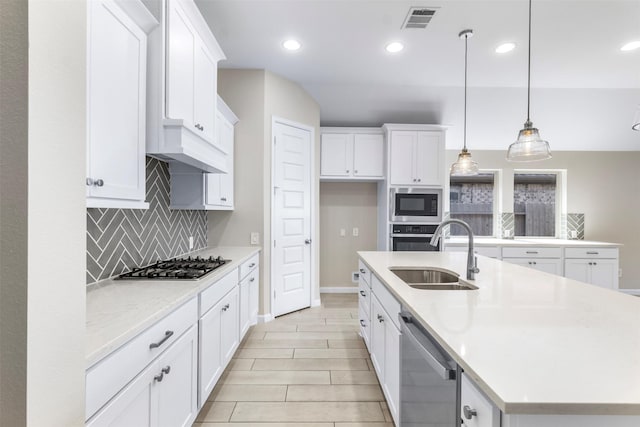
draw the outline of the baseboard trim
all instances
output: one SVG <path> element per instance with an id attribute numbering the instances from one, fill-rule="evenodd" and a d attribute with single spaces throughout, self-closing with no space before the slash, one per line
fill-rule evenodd
<path id="1" fill-rule="evenodd" d="M 312 299 L 311 307 L 316 307 L 321 306 L 321 300 L 319 299 L 314 299 L 313 301 Z"/>
<path id="2" fill-rule="evenodd" d="M 357 293 L 358 291 L 358 287 L 356 286 L 349 286 L 347 287 L 320 287 L 320 293 Z"/>
<path id="3" fill-rule="evenodd" d="M 271 313 L 268 313 L 264 315 L 258 315 L 257 322 L 258 324 L 263 323 L 267 323 L 275 319 Z"/>
<path id="4" fill-rule="evenodd" d="M 640 296 L 640 289 L 617 289 L 621 292 L 632 295 L 639 296 Z"/>

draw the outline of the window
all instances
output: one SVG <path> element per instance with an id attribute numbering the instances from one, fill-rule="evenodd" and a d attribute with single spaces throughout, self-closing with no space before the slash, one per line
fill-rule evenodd
<path id="1" fill-rule="evenodd" d="M 560 175 L 556 172 L 514 171 L 514 236 L 556 237 L 560 207 L 558 202 L 560 194 Z"/>
<path id="2" fill-rule="evenodd" d="M 483 172 L 476 176 L 454 176 L 450 177 L 450 217 L 462 220 L 469 224 L 474 234 L 478 236 L 493 236 L 494 232 L 494 211 L 495 173 L 491 172 Z M 467 235 L 463 228 L 457 225 L 452 225 L 450 229 L 451 235 L 455 236 L 460 235 Z"/>

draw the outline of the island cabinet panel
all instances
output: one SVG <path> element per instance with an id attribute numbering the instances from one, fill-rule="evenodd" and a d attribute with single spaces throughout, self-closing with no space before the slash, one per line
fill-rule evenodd
<path id="1" fill-rule="evenodd" d="M 618 289 L 618 273 L 619 265 L 617 248 L 597 248 L 566 248 L 564 265 L 565 269 L 565 277 L 606 288 L 613 289 Z"/>
<path id="2" fill-rule="evenodd" d="M 500 412 L 490 399 L 486 397 L 468 377 L 463 372 L 461 380 L 461 391 L 460 410 L 463 426 L 468 427 L 500 427 Z"/>

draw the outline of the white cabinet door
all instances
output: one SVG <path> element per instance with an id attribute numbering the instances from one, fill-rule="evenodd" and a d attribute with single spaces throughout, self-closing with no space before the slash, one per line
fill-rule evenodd
<path id="1" fill-rule="evenodd" d="M 253 325 L 257 323 L 259 306 L 259 267 L 256 267 L 249 276 L 249 315 L 250 325 Z"/>
<path id="2" fill-rule="evenodd" d="M 602 287 L 613 289 L 618 289 L 618 261 L 611 259 L 598 259 L 596 260 L 592 260 L 591 271 L 591 279 L 589 283 Z"/>
<path id="3" fill-rule="evenodd" d="M 392 322 L 385 321 L 385 346 L 384 369 L 384 382 L 383 386 L 387 399 L 388 406 L 396 425 L 399 425 L 400 373 L 400 332 Z"/>
<path id="4" fill-rule="evenodd" d="M 200 133 L 205 140 L 214 143 L 216 134 L 215 128 L 216 124 L 217 70 L 217 62 L 212 57 L 203 42 L 199 41 L 196 46 L 194 60 L 194 126 Z"/>
<path id="5" fill-rule="evenodd" d="M 360 333 L 364 341 L 368 351 L 371 353 L 372 352 L 371 341 L 371 328 L 369 314 L 365 310 L 361 301 L 359 307 L 359 313 Z"/>
<path id="6" fill-rule="evenodd" d="M 411 131 L 392 131 L 390 141 L 390 167 L 389 176 L 391 185 L 417 185 L 415 171 L 416 165 L 415 146 L 417 139 L 417 132 Z"/>
<path id="7" fill-rule="evenodd" d="M 323 134 L 321 137 L 321 176 L 349 176 L 352 174 L 353 154 L 353 136 L 349 134 Z"/>
<path id="8" fill-rule="evenodd" d="M 232 357 L 239 344 L 239 302 L 238 287 L 235 287 L 222 301 L 224 304 L 222 308 L 221 331 L 221 337 L 220 346 L 222 353 L 222 358 L 223 366 L 226 366 L 227 363 Z"/>
<path id="9" fill-rule="evenodd" d="M 384 178 L 384 140 L 383 135 L 355 134 L 353 145 L 353 175 L 359 177 Z"/>
<path id="10" fill-rule="evenodd" d="M 385 312 L 375 295 L 372 297 L 371 310 L 371 359 L 378 376 L 380 383 L 384 384 L 385 347 L 385 321 L 387 321 Z"/>
<path id="11" fill-rule="evenodd" d="M 590 260 L 574 259 L 565 259 L 565 271 L 564 276 L 571 279 L 587 283 L 589 283 L 590 276 L 589 265 Z"/>
<path id="12" fill-rule="evenodd" d="M 212 206 L 220 206 L 222 202 L 221 187 L 221 180 L 222 174 L 204 173 L 205 187 L 205 204 Z"/>
<path id="13" fill-rule="evenodd" d="M 415 156 L 416 161 L 415 166 L 415 174 L 414 176 L 417 180 L 418 185 L 442 186 L 444 177 L 442 151 L 442 134 L 439 132 L 418 132 L 416 145 Z"/>
<path id="14" fill-rule="evenodd" d="M 158 360 L 157 377 L 154 387 L 157 394 L 156 400 L 158 417 L 156 425 L 160 427 L 182 427 L 191 426 L 197 415 L 197 386 L 198 336 L 195 324 Z"/>
<path id="15" fill-rule="evenodd" d="M 531 258 L 503 258 L 503 261 L 515 264 L 545 272 L 552 274 L 558 275 L 562 276 L 562 264 L 560 259 Z"/>
<path id="16" fill-rule="evenodd" d="M 224 150 L 226 151 L 228 160 L 228 170 L 227 174 L 220 174 L 220 205 L 233 208 L 234 204 L 234 126 L 221 115 L 217 124 L 220 129 L 219 133 L 220 137 L 219 141 Z"/>
<path id="17" fill-rule="evenodd" d="M 481 392 L 477 388 L 469 378 L 463 372 L 461 382 L 461 387 L 460 410 L 462 422 L 464 427 L 500 427 L 500 410 Z M 475 415 L 472 414 L 475 410 Z"/>
<path id="18" fill-rule="evenodd" d="M 88 2 L 90 10 L 89 21 L 88 72 L 87 89 L 88 140 L 87 149 L 87 207 L 145 207 L 145 166 L 146 68 L 147 35 L 115 2 L 108 0 Z M 131 205 L 136 201 L 140 206 Z"/>
<path id="19" fill-rule="evenodd" d="M 240 282 L 239 289 L 239 301 L 240 335 L 240 340 L 242 340 L 250 325 L 250 309 L 249 305 L 250 297 L 250 287 L 249 276 Z"/>
<path id="20" fill-rule="evenodd" d="M 223 299 L 211 308 L 208 312 L 203 315 L 199 321 L 199 408 L 203 405 L 213 389 L 223 370 L 223 362 L 222 353 L 220 345 L 221 341 L 222 327 L 221 323 L 222 317 L 222 308 L 226 300 Z"/>
<path id="21" fill-rule="evenodd" d="M 194 115 L 194 98 L 195 94 L 194 79 L 196 49 L 200 46 L 197 34 L 180 2 L 176 0 L 170 0 L 168 4 L 168 23 L 167 70 L 166 83 L 167 87 L 166 114 L 168 118 L 184 120 L 184 126 L 199 134 L 200 130 L 195 128 Z"/>

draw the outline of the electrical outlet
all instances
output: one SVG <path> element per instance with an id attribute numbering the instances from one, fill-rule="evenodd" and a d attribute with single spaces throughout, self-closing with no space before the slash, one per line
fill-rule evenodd
<path id="1" fill-rule="evenodd" d="M 344 229 L 340 229 L 340 237 L 345 237 L 346 235 L 346 230 Z"/>
<path id="2" fill-rule="evenodd" d="M 355 227 L 354 227 L 352 231 L 352 235 L 355 237 L 358 237 L 359 235 L 359 228 Z"/>
<path id="3" fill-rule="evenodd" d="M 189 250 L 192 250 L 194 247 L 194 238 L 193 236 L 189 236 Z"/>
<path id="4" fill-rule="evenodd" d="M 570 237 L 570 238 L 575 239 L 577 238 L 577 230 L 571 230 L 569 231 Z"/>
<path id="5" fill-rule="evenodd" d="M 358 283 L 359 281 L 359 272 L 355 271 L 356 272 L 352 272 L 352 282 L 354 283 Z"/>
<path id="6" fill-rule="evenodd" d="M 258 232 L 251 232 L 250 235 L 250 244 L 253 245 L 259 245 L 259 241 L 260 241 Z"/>

